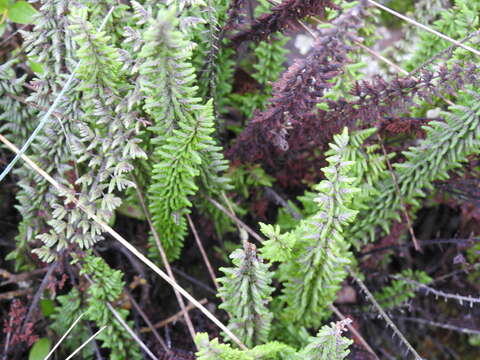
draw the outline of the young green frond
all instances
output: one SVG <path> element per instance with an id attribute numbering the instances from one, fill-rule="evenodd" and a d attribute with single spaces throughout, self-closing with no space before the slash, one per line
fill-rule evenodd
<path id="1" fill-rule="evenodd" d="M 144 109 L 155 121 L 154 126 L 149 128 L 155 136 L 154 144 L 163 144 L 167 136 L 183 122 L 191 124 L 195 122 L 193 113 L 198 110 L 200 99 L 196 97 L 195 75 L 194 70 L 190 62 L 192 48 L 192 44 L 178 28 L 179 22 L 174 10 L 160 10 L 155 20 L 151 20 L 148 27 L 143 36 L 144 44 L 139 55 L 144 61 L 139 70 L 140 76 L 139 81 L 145 101 Z"/>
<path id="2" fill-rule="evenodd" d="M 267 342 L 272 316 L 271 312 L 267 309 L 267 305 L 271 298 L 270 296 L 274 289 L 270 286 L 272 275 L 268 268 L 269 266 L 263 262 L 262 258 L 257 257 L 255 246 L 250 243 L 244 243 L 244 249 L 238 249 L 230 255 L 235 266 L 234 268 L 220 268 L 225 273 L 225 277 L 217 279 L 222 285 L 218 292 L 218 296 L 226 300 L 219 306 L 231 314 L 231 318 L 229 327 L 241 340 L 248 347 L 249 347 Z"/>
<path id="3" fill-rule="evenodd" d="M 237 349 L 234 349 L 229 345 L 219 343 L 218 339 L 209 340 L 208 334 L 204 333 L 198 333 L 195 338 L 195 342 L 198 348 L 198 352 L 196 354 L 198 360 L 253 360 L 253 358 L 242 351 Z"/>
<path id="4" fill-rule="evenodd" d="M 85 206 L 95 210 L 96 214 L 106 222 L 113 216 L 113 212 L 121 203 L 121 198 L 116 194 L 133 185 L 126 175 L 133 169 L 132 161 L 136 158 L 144 158 L 146 154 L 138 147 L 135 129 L 135 114 L 127 110 L 123 96 L 126 89 L 125 76 L 122 72 L 117 49 L 110 45 L 110 39 L 104 33 L 96 31 L 87 19 L 89 14 L 85 8 L 72 11 L 70 30 L 74 33 L 73 39 L 78 45 L 77 53 L 80 63 L 77 73 L 78 79 L 76 90 L 81 99 L 81 115 L 71 127 L 72 131 L 68 136 L 69 150 L 75 158 L 76 172 L 75 186 L 79 189 L 79 198 Z M 67 247 L 69 243 L 75 243 L 82 248 L 88 248 L 102 239 L 100 226 L 88 220 L 87 216 L 78 208 L 68 209 L 59 204 L 53 204 L 52 218 L 47 222 L 51 227 L 51 231 L 38 235 L 46 247 L 58 251 Z M 45 260 L 50 260 L 51 256 L 43 250 L 35 250 Z"/>
<path id="5" fill-rule="evenodd" d="M 354 341 L 342 336 L 342 333 L 346 331 L 346 325 L 352 322 L 350 319 L 346 319 L 333 324 L 332 322 L 330 326 L 323 326 L 318 333 L 316 337 L 312 337 L 309 344 L 306 347 L 300 354 L 302 359 L 311 360 L 344 360 L 350 352 L 348 348 Z"/>
<path id="6" fill-rule="evenodd" d="M 46 115 L 46 110 L 55 100 L 61 91 L 77 60 L 69 19 L 63 14 L 68 13 L 68 1 L 60 0 L 43 0 L 39 12 L 34 16 L 35 24 L 32 31 L 20 31 L 24 39 L 23 48 L 29 58 L 35 59 L 42 64 L 43 72 L 30 82 L 35 90 L 26 97 L 27 101 L 41 107 L 36 116 L 40 119 Z M 67 222 L 52 216 L 55 209 L 66 208 L 62 196 L 42 178 L 35 175 L 25 166 L 17 170 L 23 174 L 19 182 L 20 190 L 17 194 L 22 221 L 19 227 L 20 231 L 16 239 L 18 244 L 17 249 L 10 256 L 18 261 L 18 267 L 23 265 L 23 253 L 35 249 L 41 260 L 51 262 L 57 257 L 56 249 L 62 249 L 67 246 L 74 227 Z M 75 173 L 74 160 L 71 151 L 70 136 L 73 124 L 79 117 L 79 97 L 75 90 L 75 82 L 64 95 L 56 108 L 55 116 L 49 118 L 42 131 L 33 141 L 31 146 L 33 160 L 47 171 L 67 188 L 72 188 L 71 175 Z M 38 248 L 38 237 L 45 246 Z M 72 215 L 75 211 L 69 214 L 74 221 L 79 218 Z"/>
<path id="7" fill-rule="evenodd" d="M 220 344 L 217 339 L 209 340 L 207 333 L 198 333 L 195 339 L 195 342 L 199 350 L 196 354 L 198 360 L 282 360 L 300 360 L 301 358 L 295 349 L 285 344 L 275 341 L 253 347 L 252 349 L 242 351 L 225 344 Z"/>
<path id="8" fill-rule="evenodd" d="M 108 308 L 107 303 L 118 299 L 123 290 L 125 284 L 122 279 L 123 275 L 121 271 L 111 269 L 102 258 L 89 254 L 82 259 L 83 265 L 80 273 L 90 276 L 93 282 L 87 290 L 88 298 L 86 303 L 87 309 L 87 318 L 95 323 L 99 327 L 105 325 L 109 326 L 96 338 L 102 341 L 102 347 L 109 348 L 111 352 L 110 359 L 114 360 L 131 359 L 142 359 L 142 355 L 138 346 L 117 320 Z M 124 309 L 116 309 L 120 316 L 125 320 L 128 315 L 128 310 Z"/>
<path id="9" fill-rule="evenodd" d="M 287 305 L 285 311 L 292 320 L 310 326 L 319 326 L 321 321 L 328 313 L 327 306 L 333 302 L 342 282 L 346 276 L 345 265 L 350 263 L 351 254 L 344 238 L 345 226 L 353 221 L 357 212 L 351 209 L 353 194 L 358 191 L 352 184 L 357 179 L 347 176 L 351 174 L 352 162 L 346 160 L 349 137 L 346 128 L 342 134 L 334 136 L 334 143 L 330 144 L 330 155 L 327 159 L 329 166 L 323 169 L 326 179 L 315 186 L 317 210 L 315 214 L 302 221 L 291 233 L 295 241 L 291 246 L 293 257 L 280 265 L 279 272 L 280 279 L 285 282 L 284 293 L 282 297 Z"/>

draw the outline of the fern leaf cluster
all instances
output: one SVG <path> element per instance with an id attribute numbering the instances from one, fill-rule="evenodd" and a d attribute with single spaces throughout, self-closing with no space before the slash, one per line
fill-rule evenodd
<path id="1" fill-rule="evenodd" d="M 122 279 L 123 275 L 121 271 L 112 269 L 99 257 L 91 255 L 87 255 L 83 260 L 84 262 L 80 274 L 86 274 L 92 277 L 93 283 L 88 289 L 87 310 L 87 317 L 99 326 L 108 325 L 106 329 L 97 338 L 102 341 L 102 346 L 111 350 L 110 358 L 115 360 L 126 359 L 142 359 L 139 347 L 115 318 L 108 308 L 107 303 L 116 300 L 122 292 L 125 285 Z M 128 310 L 124 309 L 116 309 L 120 316 L 125 320 L 128 315 Z"/>
<path id="2" fill-rule="evenodd" d="M 83 296 L 75 287 L 66 294 L 57 296 L 58 305 L 56 311 L 51 316 L 53 321 L 50 327 L 57 335 L 65 334 L 69 327 L 84 313 L 84 309 L 81 303 L 84 301 Z M 90 336 L 87 326 L 78 326 L 71 330 L 70 336 L 65 339 L 64 347 L 65 349 L 74 350 L 84 342 Z M 92 355 L 93 351 L 92 347 L 86 347 L 80 354 L 86 357 Z"/>
<path id="3" fill-rule="evenodd" d="M 139 250 L 157 261 L 159 250 L 151 232 L 158 235 L 169 260 L 195 267 L 197 258 L 192 251 L 182 252 L 190 227 L 208 266 L 209 250 L 214 249 L 213 263 L 232 260 L 230 267 L 222 267 L 217 296 L 230 330 L 246 346 L 235 347 L 224 333 L 224 344 L 200 332 L 195 339 L 198 359 L 292 360 L 307 359 L 348 359 L 353 341 L 343 335 L 352 320 L 329 323 L 332 310 L 354 315 L 359 331 L 374 329 L 363 305 L 350 312 L 349 305 L 364 293 L 413 355 L 419 339 L 410 344 L 384 310 L 418 311 L 404 306 L 420 287 L 427 293 L 476 305 L 476 298 L 426 286 L 435 279 L 449 279 L 445 274 L 451 252 L 445 252 L 446 265 L 423 268 L 430 253 L 411 257 L 409 244 L 398 244 L 406 227 L 416 232 L 415 214 L 428 201 L 453 209 L 456 224 L 449 223 L 448 236 L 478 232 L 478 154 L 480 150 L 479 72 L 471 51 L 426 32 L 409 31 L 402 46 L 417 39 L 413 52 L 394 54 L 403 63 L 385 69 L 382 57 L 372 51 L 379 38 L 372 35 L 378 23 L 389 23 L 373 1 L 327 0 L 216 0 L 119 1 L 113 0 L 31 0 L 34 23 L 16 32 L 9 22 L 4 28 L 11 33 L 2 40 L 15 50 L 1 52 L 5 61 L 0 67 L 0 132 L 20 146 L 54 105 L 56 107 L 25 153 L 60 185 L 60 190 L 22 164 L 6 180 L 16 183 L 0 193 L 2 201 L 18 210 L 20 221 L 15 246 L 5 260 L 15 260 L 15 270 L 28 270 L 42 262 L 54 262 L 18 329 L 41 324 L 59 336 L 84 312 L 83 326 L 76 327 L 58 355 L 71 351 L 101 327 L 107 327 L 96 339 L 104 349 L 85 347 L 84 358 L 105 355 L 113 359 L 141 359 L 143 354 L 113 314 L 127 320 L 129 311 L 116 305 L 125 292 L 122 272 L 111 268 L 95 251 L 115 248 L 103 233 L 106 223 L 123 229 L 124 215 L 138 219 L 138 231 L 129 234 Z M 474 48 L 478 47 L 479 2 L 434 0 L 422 2 L 403 4 L 404 8 L 432 12 L 423 18 L 429 26 Z M 465 283 L 472 285 L 478 276 L 475 238 L 424 241 L 424 232 L 419 237 L 423 244 L 456 244 L 453 264 L 471 272 Z M 298 58 L 288 42 L 306 29 L 314 39 L 307 54 Z M 161 302 L 170 296 L 167 292 L 155 304 L 145 301 L 151 288 L 143 287 L 140 307 L 161 306 L 162 314 L 137 310 L 143 318 L 163 316 L 172 309 Z M 50 290 L 54 315 L 33 316 L 38 299 Z M 16 329 L 8 325 L 5 357 L 18 353 Z M 141 266 L 125 252 L 133 267 L 123 266 L 129 276 Z M 366 270 L 377 277 L 364 276 L 368 288 L 354 274 Z M 405 76 L 390 76 L 401 67 L 415 71 Z M 0 2 L 5 21 L 10 21 L 10 8 Z M 466 190 L 450 194 L 440 192 L 458 185 Z M 16 283 L 16 276 L 2 270 L 1 275 Z M 38 274 L 28 271 L 27 281 L 34 283 Z M 387 275 L 394 267 L 404 270 L 395 276 Z M 468 260 L 463 257 L 464 245 L 470 247 Z M 439 323 L 425 319 L 417 322 L 431 325 Z M 362 291 L 348 283 L 353 277 Z M 248 236 L 252 236 L 261 243 L 253 246 Z M 393 278 L 388 285 L 375 279 Z M 163 348 L 170 357 L 178 350 Z M 108 252 L 108 261 L 119 261 Z M 11 0 L 8 5 L 27 3 Z M 16 220 L 16 211 L 7 215 Z"/>
<path id="4" fill-rule="evenodd" d="M 373 295 L 384 309 L 392 309 L 404 305 L 407 301 L 415 296 L 415 290 L 419 287 L 412 282 L 416 282 L 422 284 L 428 284 L 433 280 L 424 271 L 412 271 L 411 269 L 407 269 L 394 277 L 391 284 L 382 288 L 379 292 Z"/>
<path id="5" fill-rule="evenodd" d="M 73 68 L 72 60 L 76 59 L 74 42 L 69 20 L 63 14 L 67 12 L 69 2 L 60 0 L 46 0 L 41 2 L 40 12 L 36 16 L 37 21 L 33 32 L 21 31 L 24 38 L 24 48 L 29 57 L 37 59 L 43 66 L 43 73 L 31 82 L 36 90 L 26 100 L 40 106 L 37 116 L 42 118 L 46 112 L 45 108 L 51 105 L 60 92 Z M 43 243 L 47 245 L 36 249 L 37 254 L 43 261 L 53 261 L 56 257 L 53 247 L 64 248 L 69 241 L 65 236 L 66 223 L 52 216 L 53 209 L 66 209 L 63 200 L 56 190 L 42 178 L 34 175 L 26 166 L 24 174 L 19 182 L 20 190 L 18 195 L 20 212 L 22 216 L 22 221 L 17 239 L 18 246 L 10 256 L 22 264 L 22 253 L 36 247 L 33 243 L 38 236 L 42 236 Z M 32 144 L 33 159 L 63 185 L 68 188 L 72 188 L 72 182 L 68 180 L 75 174 L 74 161 L 66 134 L 72 133 L 73 123 L 79 118 L 80 98 L 75 92 L 72 86 L 65 94 L 66 99 L 56 109 L 62 115 L 61 119 L 54 117 L 49 118 L 42 132 Z M 82 218 L 80 210 L 73 209 L 70 213 L 75 213 L 77 218 Z M 39 209 L 47 209 L 47 211 L 39 211 Z"/>
<path id="6" fill-rule="evenodd" d="M 480 4 L 477 2 L 472 2 L 465 0 L 455 0 L 452 7 L 442 9 L 438 15 L 438 19 L 433 22 L 433 28 L 438 31 L 451 37 L 461 39 L 469 35 L 473 29 L 478 28 L 479 22 L 478 13 L 480 10 Z M 411 70 L 415 68 L 419 65 L 440 53 L 452 44 L 428 32 L 420 32 L 415 44 L 418 48 L 413 57 L 406 63 L 407 69 Z M 454 49 L 454 57 L 459 58 L 471 58 L 472 54 L 462 48 Z M 478 41 L 478 36 L 465 42 L 466 45 L 475 46 Z"/>
<path id="7" fill-rule="evenodd" d="M 316 337 L 310 337 L 308 345 L 301 350 L 297 350 L 285 344 L 275 341 L 256 346 L 251 349 L 243 351 L 231 348 L 230 346 L 219 343 L 217 339 L 209 340 L 207 334 L 201 332 L 197 335 L 195 340 L 199 350 L 196 355 L 199 360 L 292 360 L 308 359 L 309 360 L 319 359 L 326 360 L 344 360 L 349 353 L 348 346 L 353 342 L 342 336 L 342 332 L 346 331 L 345 326 L 349 321 L 341 321 L 327 326 L 323 326 Z"/>
<path id="8" fill-rule="evenodd" d="M 320 330 L 315 338 L 311 338 L 310 342 L 302 352 L 302 358 L 310 360 L 318 359 L 322 359 L 342 360 L 346 358 L 350 352 L 348 348 L 353 342 L 353 341 L 342 336 L 342 332 L 346 331 L 346 324 L 352 321 L 348 319 L 347 320 L 341 321 L 337 323 L 333 323 L 329 326 L 323 326 Z"/>
<path id="9" fill-rule="evenodd" d="M 13 58 L 0 66 L 0 108 L 2 111 L 0 115 L 0 121 L 2 124 L 0 128 L 1 133 L 11 134 L 16 141 L 20 143 L 25 141 L 30 133 L 34 130 L 34 120 L 33 118 L 36 114 L 36 110 L 20 102 L 17 97 L 22 96 L 23 91 L 26 81 L 26 76 L 17 78 L 15 73 L 14 66 L 19 62 Z"/>

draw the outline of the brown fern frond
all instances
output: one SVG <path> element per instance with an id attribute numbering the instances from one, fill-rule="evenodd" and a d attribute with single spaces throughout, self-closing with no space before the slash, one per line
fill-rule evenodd
<path id="1" fill-rule="evenodd" d="M 361 1 L 358 5 L 352 8 L 332 21 L 332 27 L 321 29 L 310 54 L 304 59 L 297 59 L 273 86 L 273 95 L 268 109 L 262 112 L 257 111 L 246 129 L 240 134 L 235 145 L 230 151 L 230 155 L 247 161 L 252 161 L 264 158 L 277 148 L 284 152 L 290 147 L 287 138 L 290 128 L 299 131 L 299 136 L 319 129 L 312 129 L 310 122 L 316 118 L 312 112 L 327 90 L 336 84 L 332 80 L 342 72 L 345 65 L 349 62 L 348 55 L 350 50 L 349 41 L 358 39 L 354 31 L 362 25 L 362 18 L 365 13 L 365 2 Z"/>
<path id="2" fill-rule="evenodd" d="M 232 36 L 232 43 L 235 47 L 245 41 L 257 41 L 266 40 L 272 34 L 278 31 L 282 32 L 290 30 L 298 30 L 300 26 L 298 21 L 307 16 L 318 16 L 322 18 L 325 16 L 325 10 L 328 8 L 338 10 L 342 9 L 331 0 L 283 0 L 281 3 L 273 7 L 270 13 L 266 13 L 261 15 L 254 20 L 248 29 L 239 32 Z"/>

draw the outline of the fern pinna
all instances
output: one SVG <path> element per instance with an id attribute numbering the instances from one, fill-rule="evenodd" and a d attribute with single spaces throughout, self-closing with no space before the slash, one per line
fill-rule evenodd
<path id="1" fill-rule="evenodd" d="M 76 257 L 72 264 L 81 265 L 79 274 L 87 278 L 89 285 L 85 291 L 81 293 L 77 288 L 70 289 L 70 293 L 56 297 L 59 303 L 51 317 L 53 321 L 51 328 L 60 336 L 64 334 L 70 326 L 79 316 L 83 316 L 82 323 L 75 327 L 62 345 L 62 352 L 75 350 L 90 337 L 91 328 L 84 320 L 90 321 L 92 325 L 100 327 L 107 325 L 104 331 L 99 334 L 96 339 L 100 341 L 102 348 L 110 349 L 110 359 L 120 360 L 125 359 L 142 359 L 141 353 L 137 344 L 130 338 L 109 308 L 109 304 L 119 300 L 124 289 L 125 283 L 122 279 L 123 275 L 121 271 L 111 269 L 102 258 L 95 256 L 90 252 L 81 256 Z M 117 308 L 117 312 L 124 321 L 130 313 L 127 309 Z M 94 348 L 87 347 L 80 353 L 85 357 L 93 356 Z M 131 326 L 131 321 L 125 321 Z"/>

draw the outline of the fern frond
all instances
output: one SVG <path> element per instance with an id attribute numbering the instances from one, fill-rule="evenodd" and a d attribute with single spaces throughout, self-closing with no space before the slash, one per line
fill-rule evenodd
<path id="1" fill-rule="evenodd" d="M 199 190 L 195 180 L 199 176 L 204 188 L 211 193 L 228 190 L 228 180 L 218 174 L 229 166 L 211 136 L 214 130 L 214 123 L 212 102 L 202 105 L 199 98 L 195 97 L 197 90 L 195 72 L 190 62 L 191 54 L 191 45 L 182 32 L 178 30 L 178 21 L 173 10 L 161 10 L 156 21 L 152 21 L 144 36 L 145 43 L 139 55 L 147 60 L 140 66 L 141 86 L 145 96 L 145 110 L 155 121 L 155 125 L 149 129 L 155 134 L 152 143 L 154 147 L 153 159 L 152 180 L 148 190 L 149 198 L 149 207 L 154 225 L 161 235 L 165 250 L 170 258 L 178 258 L 186 231 L 186 221 L 184 215 L 188 213 L 192 204 L 189 199 Z"/>
<path id="2" fill-rule="evenodd" d="M 196 354 L 198 360 L 253 360 L 253 357 L 252 357 L 240 350 L 231 348 L 231 346 L 224 344 L 219 343 L 218 339 L 209 340 L 208 334 L 204 333 L 198 333 L 195 338 L 195 342 L 198 348 L 198 352 Z"/>
<path id="3" fill-rule="evenodd" d="M 116 300 L 122 292 L 125 285 L 122 279 L 123 275 L 121 271 L 112 269 L 99 257 L 89 254 L 82 259 L 83 264 L 80 274 L 85 274 L 90 276 L 94 282 L 87 290 L 88 297 L 86 305 L 87 309 L 87 318 L 95 322 L 98 327 L 109 325 L 97 338 L 102 341 L 102 347 L 110 349 L 110 359 L 114 360 L 131 359 L 142 359 L 142 355 L 138 346 L 115 318 L 108 308 L 106 303 Z M 129 312 L 125 309 L 117 309 L 117 311 L 124 320 L 127 318 Z"/>
<path id="4" fill-rule="evenodd" d="M 55 307 L 55 311 L 51 317 L 53 321 L 50 327 L 57 335 L 61 336 L 65 334 L 70 325 L 84 312 L 83 306 L 84 296 L 74 287 L 70 292 L 64 295 L 57 296 L 56 299 L 59 304 Z M 88 326 L 81 326 L 84 324 L 79 324 L 78 326 L 74 327 L 62 344 L 62 349 L 72 351 L 80 346 L 89 336 Z M 93 356 L 93 349 L 90 347 L 85 347 L 81 353 L 84 357 Z"/>
<path id="5" fill-rule="evenodd" d="M 428 284 L 433 280 L 424 271 L 412 271 L 411 269 L 407 269 L 396 276 L 390 285 L 386 286 L 383 286 L 381 290 L 373 295 L 383 309 L 392 309 L 404 305 L 407 301 L 415 296 L 415 292 L 421 284 Z"/>
<path id="6" fill-rule="evenodd" d="M 349 318 L 335 323 L 333 323 L 329 326 L 323 326 L 318 333 L 316 337 L 310 339 L 310 343 L 306 347 L 301 353 L 302 359 L 313 360 L 344 360 L 350 352 L 348 348 L 354 341 L 342 336 L 342 332 L 346 331 L 345 326 L 351 322 Z"/>
<path id="7" fill-rule="evenodd" d="M 466 0 L 455 0 L 453 6 L 449 8 L 443 8 L 438 15 L 438 19 L 434 22 L 432 27 L 436 30 L 455 39 L 461 39 L 468 35 L 473 29 L 477 29 L 480 23 L 478 15 L 480 8 L 480 3 Z M 450 43 L 429 32 L 422 31 L 418 33 L 419 37 L 414 44 L 416 50 L 406 64 L 406 69 L 411 70 L 433 57 L 451 45 Z M 469 52 L 461 48 L 458 48 L 453 51 L 454 57 L 474 60 Z M 466 42 L 463 44 L 476 47 L 478 44 L 478 36 Z"/>
<path id="8" fill-rule="evenodd" d="M 244 250 L 238 249 L 230 255 L 235 266 L 234 268 L 220 268 L 225 273 L 225 277 L 217 279 L 222 285 L 218 292 L 218 296 L 225 300 L 219 307 L 230 313 L 232 317 L 229 324 L 229 328 L 236 334 L 247 347 L 249 347 L 263 343 L 267 341 L 272 315 L 266 306 L 271 298 L 270 296 L 274 289 L 270 286 L 271 282 L 271 274 L 268 269 L 268 265 L 263 263 L 263 260 L 257 256 L 255 246 L 250 243 L 244 243 Z"/>
<path id="9" fill-rule="evenodd" d="M 29 57 L 35 59 L 42 64 L 43 72 L 30 83 L 35 89 L 26 100 L 43 108 L 48 108 L 55 100 L 73 69 L 76 58 L 73 34 L 69 28 L 70 20 L 64 14 L 68 13 L 68 0 L 43 0 L 39 11 L 35 16 L 35 25 L 32 31 L 21 31 L 24 41 L 23 47 Z M 56 226 L 52 213 L 55 208 L 65 207 L 64 200 L 60 194 L 41 177 L 35 175 L 25 166 L 22 178 L 19 182 L 20 190 L 17 194 L 22 221 L 20 225 L 20 231 L 16 239 L 20 246 L 8 257 L 19 260 L 19 266 L 23 264 L 21 252 L 30 251 L 34 241 L 40 232 L 51 233 L 46 242 L 52 245 L 38 249 L 41 260 L 51 261 L 56 258 L 54 246 L 59 243 L 63 246 L 69 241 L 65 236 L 66 225 Z M 49 118 L 42 131 L 34 140 L 31 146 L 33 160 L 67 188 L 73 188 L 72 179 L 76 171 L 74 166 L 75 160 L 72 155 L 67 137 L 72 131 L 73 124 L 79 117 L 79 96 L 75 91 L 75 81 L 59 102 L 56 111 L 62 115 L 61 119 L 54 116 Z M 46 110 L 40 110 L 37 117 L 44 118 Z M 72 213 L 80 214 L 73 208 Z M 34 191 L 35 196 L 31 196 Z"/>
<path id="10" fill-rule="evenodd" d="M 196 354 L 198 360 L 282 360 L 301 360 L 296 351 L 296 350 L 287 345 L 276 341 L 261 345 L 256 346 L 251 349 L 242 351 L 235 349 L 228 345 L 219 343 L 217 339 L 209 340 L 207 333 L 198 333 L 195 339 L 195 342 L 199 350 Z"/>
<path id="11" fill-rule="evenodd" d="M 71 152 L 76 158 L 77 171 L 75 183 L 80 193 L 79 198 L 85 206 L 94 209 L 97 216 L 107 222 L 112 218 L 113 212 L 122 202 L 116 193 L 134 185 L 126 176 L 133 168 L 131 161 L 140 157 L 146 157 L 145 153 L 138 147 L 135 129 L 135 114 L 128 111 L 123 97 L 126 86 L 124 74 L 120 70 L 121 66 L 116 48 L 109 45 L 109 39 L 104 33 L 96 31 L 87 19 L 89 14 L 86 9 L 72 10 L 70 29 L 75 33 L 73 39 L 79 46 L 77 53 L 80 61 L 76 90 L 82 95 L 82 114 L 72 127 L 72 132 L 69 136 Z M 69 243 L 74 243 L 83 248 L 88 248 L 102 239 L 100 226 L 88 220 L 87 216 L 79 209 L 66 209 L 61 205 L 53 204 L 52 219 L 48 220 L 51 230 L 38 236 L 47 248 L 59 251 L 67 247 Z M 36 253 L 42 256 L 44 260 L 50 260 L 51 256 L 43 250 L 35 249 Z"/>
<path id="12" fill-rule="evenodd" d="M 352 197 L 359 190 L 351 185 L 356 179 L 348 176 L 351 172 L 352 162 L 345 159 L 349 138 L 346 128 L 343 133 L 335 136 L 331 148 L 330 155 L 327 159 L 329 166 L 323 169 L 326 179 L 314 187 L 317 192 L 316 202 L 318 207 L 315 214 L 301 222 L 291 233 L 295 240 L 292 246 L 293 258 L 279 266 L 279 278 L 285 282 L 284 294 L 281 296 L 287 305 L 285 312 L 293 320 L 309 326 L 319 326 L 320 322 L 328 313 L 327 306 L 334 300 L 342 282 L 346 276 L 345 265 L 350 263 L 351 255 L 343 235 L 346 225 L 352 222 L 357 212 L 351 209 Z"/>
<path id="13" fill-rule="evenodd" d="M 158 13 L 156 20 L 151 19 L 149 26 L 143 35 L 144 43 L 139 55 L 144 61 L 139 70 L 141 89 L 145 98 L 144 110 L 155 120 L 155 126 L 148 128 L 157 136 L 152 143 L 163 145 L 166 138 L 174 129 L 178 128 L 180 122 L 193 123 L 195 118 L 192 112 L 197 111 L 200 99 L 196 97 L 197 88 L 194 84 L 195 80 L 194 70 L 190 62 L 192 45 L 178 29 L 178 19 L 173 10 L 163 10 Z"/>
<path id="14" fill-rule="evenodd" d="M 16 97 L 22 96 L 23 91 L 23 87 L 26 81 L 26 74 L 20 78 L 16 78 L 15 67 L 18 63 L 18 59 L 14 58 L 0 65 L 0 120 L 0 132 L 4 133 L 11 134 L 12 140 L 18 143 L 24 143 L 27 138 L 35 128 L 35 122 L 34 117 L 37 112 L 34 108 L 21 103 Z"/>

